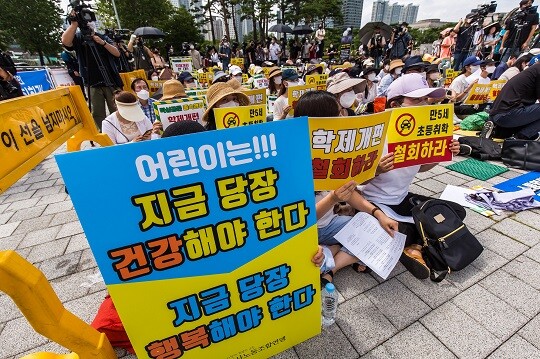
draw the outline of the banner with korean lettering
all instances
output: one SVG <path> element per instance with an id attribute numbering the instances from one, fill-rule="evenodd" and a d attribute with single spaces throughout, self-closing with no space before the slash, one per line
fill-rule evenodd
<path id="1" fill-rule="evenodd" d="M 200 98 L 192 97 L 193 98 L 188 98 L 160 101 L 153 102 L 154 111 L 157 119 L 162 122 L 164 129 L 168 127 L 171 123 L 188 120 L 189 121 L 197 121 L 202 124 L 202 119 L 205 109 L 204 101 Z"/>
<path id="2" fill-rule="evenodd" d="M 301 85 L 297 86 L 287 87 L 288 103 L 288 105 L 292 106 L 292 108 L 289 112 L 289 115 L 294 115 L 294 107 L 295 107 L 298 100 L 305 92 L 312 91 L 316 89 L 315 85 Z"/>
<path id="3" fill-rule="evenodd" d="M 239 66 L 243 71 L 244 69 L 244 58 L 234 57 L 236 58 L 231 58 L 230 65 L 234 65 Z"/>
<path id="4" fill-rule="evenodd" d="M 170 60 L 171 69 L 175 72 L 180 73 L 185 71 L 192 72 L 193 70 L 192 58 L 188 56 L 186 57 L 171 57 Z"/>
<path id="5" fill-rule="evenodd" d="M 394 152 L 394 168 L 409 167 L 409 166 L 447 161 L 452 160 L 452 155 L 449 149 L 449 145 L 452 139 L 453 131 L 453 104 L 445 104 L 447 105 L 424 106 L 400 108 L 391 110 L 391 117 L 387 136 L 388 144 L 388 152 Z"/>
<path id="6" fill-rule="evenodd" d="M 196 98 L 203 99 L 205 106 L 207 105 L 207 88 L 191 88 L 185 90 L 187 96 L 192 98 Z"/>
<path id="7" fill-rule="evenodd" d="M 158 81 L 151 80 L 147 80 L 147 84 L 148 82 L 150 96 L 151 96 L 156 93 L 159 89 L 163 87 L 164 82 L 166 82 L 166 80 L 156 80 Z"/>
<path id="8" fill-rule="evenodd" d="M 262 88 L 260 89 L 244 90 L 243 93 L 249 98 L 250 102 L 252 105 L 265 104 L 267 103 L 267 98 L 266 89 Z"/>
<path id="9" fill-rule="evenodd" d="M 212 131 L 126 145 L 59 155 L 56 159 L 94 256 L 125 327 L 138 358 L 236 358 L 240 357 L 267 358 L 320 333 L 320 315 L 319 270 L 310 261 L 317 249 L 316 213 L 310 167 L 310 155 L 307 118 L 241 127 L 223 131 Z M 95 183 L 120 183 L 125 185 L 96 187 Z M 93 168 L 86 176 L 80 176 L 80 168 Z"/>
<path id="10" fill-rule="evenodd" d="M 463 103 L 469 105 L 483 104 L 488 102 L 492 86 L 491 84 L 480 84 L 476 83 L 472 88 L 469 93 L 467 97 Z"/>
<path id="11" fill-rule="evenodd" d="M 262 123 L 266 122 L 266 104 L 259 105 L 255 105 L 224 108 L 214 108 L 214 115 L 217 129 L 224 129 Z"/>
<path id="12" fill-rule="evenodd" d="M 328 74 L 314 74 L 312 75 L 307 75 L 306 78 L 306 84 L 316 86 L 317 91 L 318 90 L 326 90 L 327 86 L 326 85 L 328 77 Z"/>
<path id="13" fill-rule="evenodd" d="M 26 95 L 34 94 L 42 92 L 49 90 L 53 87 L 48 73 L 46 69 L 30 71 L 19 71 L 15 77 L 19 82 L 21 86 L 22 92 Z"/>
<path id="14" fill-rule="evenodd" d="M 363 116 L 324 118 L 309 118 L 309 124 L 311 140 L 312 162 L 312 169 L 315 186 L 315 190 L 332 190 L 338 188 L 351 179 L 361 183 L 374 177 L 376 168 L 383 151 L 384 142 L 390 118 L 390 111 L 377 114 Z"/>
<path id="15" fill-rule="evenodd" d="M 495 80 L 490 82 L 491 86 L 492 85 L 489 95 L 489 100 L 491 101 L 495 101 L 496 98 L 500 92 L 502 88 L 506 83 L 508 81 L 504 80 Z"/>
<path id="16" fill-rule="evenodd" d="M 269 84 L 269 80 L 264 76 L 266 75 L 259 74 L 253 76 L 253 87 L 256 88 L 264 88 L 264 89 L 268 88 Z"/>

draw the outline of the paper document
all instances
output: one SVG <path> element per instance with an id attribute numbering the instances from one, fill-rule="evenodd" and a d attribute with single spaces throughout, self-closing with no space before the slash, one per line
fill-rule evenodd
<path id="1" fill-rule="evenodd" d="M 383 279 L 386 279 L 397 263 L 403 251 L 406 237 L 403 233 L 395 232 L 394 239 L 381 227 L 377 219 L 369 214 L 363 212 L 359 212 L 334 236 L 338 241 Z"/>

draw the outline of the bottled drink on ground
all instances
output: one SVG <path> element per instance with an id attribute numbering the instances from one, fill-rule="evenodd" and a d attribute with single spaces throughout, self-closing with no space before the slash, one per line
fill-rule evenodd
<path id="1" fill-rule="evenodd" d="M 337 313 L 338 298 L 338 294 L 336 290 L 335 291 L 335 286 L 331 283 L 327 283 L 325 287 L 322 292 L 322 323 L 323 327 L 327 327 L 331 325 L 335 322 L 336 313 Z"/>

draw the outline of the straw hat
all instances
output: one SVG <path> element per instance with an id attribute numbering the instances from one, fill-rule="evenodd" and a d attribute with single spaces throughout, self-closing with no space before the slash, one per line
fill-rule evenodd
<path id="1" fill-rule="evenodd" d="M 274 66 L 270 68 L 268 74 L 268 79 L 272 78 L 272 77 L 281 75 L 282 73 L 281 69 L 279 67 L 275 66 Z"/>
<path id="2" fill-rule="evenodd" d="M 235 90 L 242 90 L 243 87 L 242 86 L 238 80 L 234 78 L 232 78 L 225 83 Z"/>
<path id="3" fill-rule="evenodd" d="M 399 67 L 403 67 L 405 66 L 404 62 L 401 59 L 391 60 L 389 67 L 389 72 L 391 72 L 395 69 Z"/>
<path id="4" fill-rule="evenodd" d="M 249 99 L 241 90 L 236 90 L 226 83 L 220 83 L 212 84 L 208 89 L 206 94 L 207 98 L 208 105 L 206 110 L 202 118 L 203 122 L 207 122 L 208 116 L 213 109 L 216 104 L 222 99 L 227 96 L 233 94 L 237 95 L 237 97 L 241 106 L 248 106 L 250 103 Z"/>
<path id="5" fill-rule="evenodd" d="M 350 78 L 348 74 L 344 72 L 341 72 L 328 79 L 327 84 L 327 91 L 331 93 L 336 94 L 340 93 L 348 89 L 353 89 L 354 93 L 359 93 L 364 91 L 366 87 L 366 80 L 357 78 Z"/>
<path id="6" fill-rule="evenodd" d="M 174 79 L 170 79 L 163 83 L 163 95 L 161 99 L 162 100 L 168 100 L 176 98 L 185 97 L 187 97 L 185 90 L 183 86 L 180 81 Z"/>

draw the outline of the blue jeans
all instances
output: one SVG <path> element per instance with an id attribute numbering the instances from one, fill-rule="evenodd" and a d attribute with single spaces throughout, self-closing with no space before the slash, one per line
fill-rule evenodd
<path id="1" fill-rule="evenodd" d="M 540 132 L 540 104 L 535 103 L 531 105 L 518 107 L 510 110 L 504 113 L 497 114 L 489 117 L 494 123 L 494 124 L 502 129 L 502 133 L 505 137 L 509 137 L 513 135 L 519 135 L 516 137 L 527 139 L 533 139 L 537 138 Z"/>
<path id="2" fill-rule="evenodd" d="M 335 216 L 327 226 L 322 228 L 318 228 L 319 244 L 329 246 L 338 244 L 340 246 L 340 242 L 335 239 L 334 236 L 336 234 L 353 218 L 349 216 Z"/>
<path id="3" fill-rule="evenodd" d="M 468 53 L 469 52 L 463 51 L 461 52 L 455 52 L 454 55 L 454 62 L 453 69 L 457 71 L 462 69 L 462 64 L 467 57 Z"/>

